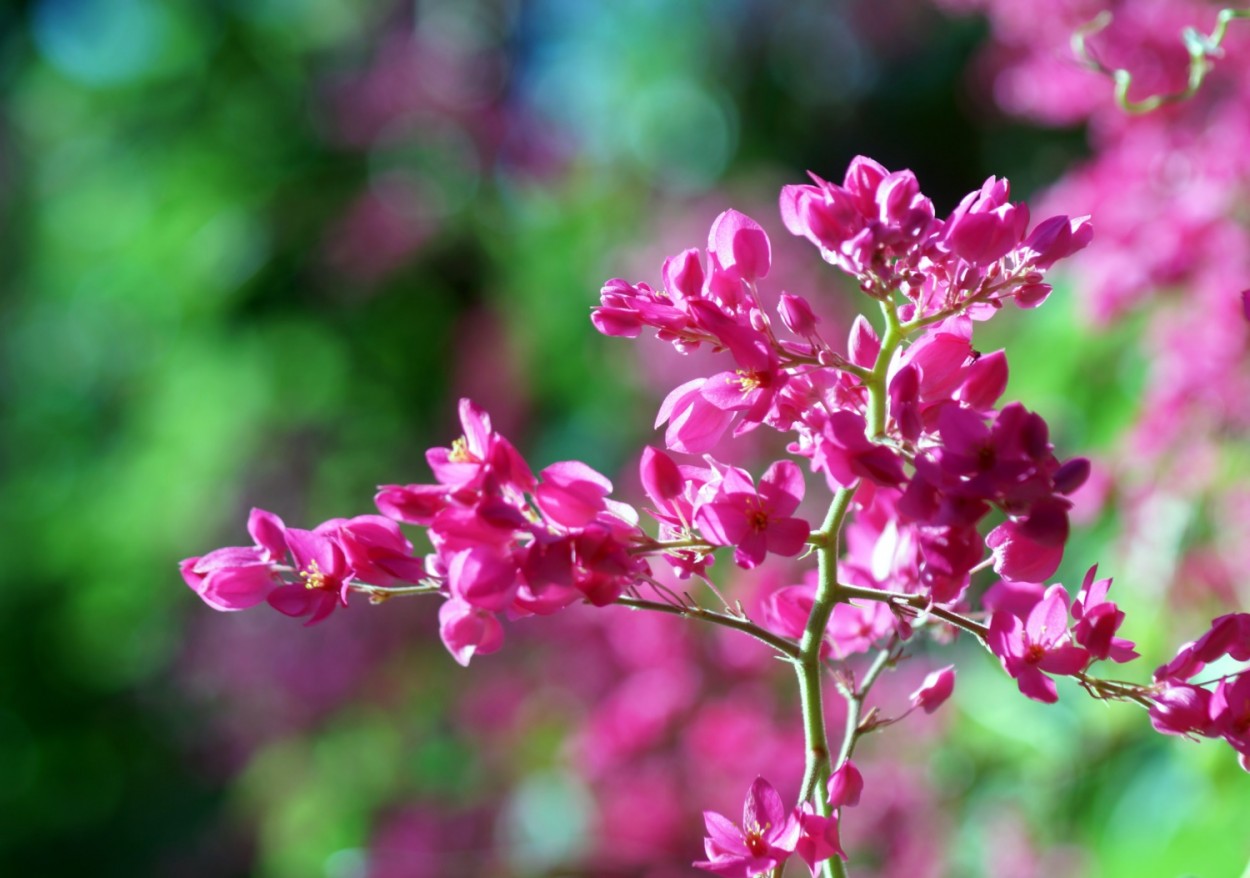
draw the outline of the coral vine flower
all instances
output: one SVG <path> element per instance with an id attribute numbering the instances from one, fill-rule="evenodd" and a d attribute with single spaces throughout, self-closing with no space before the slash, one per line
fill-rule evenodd
<path id="1" fill-rule="evenodd" d="M 768 781 L 759 776 L 750 787 L 745 801 L 741 829 L 720 813 L 705 811 L 704 816 L 708 836 L 705 840 L 705 850 L 709 860 L 692 863 L 695 867 L 729 878 L 746 878 L 767 873 L 787 860 L 795 851 L 801 832 L 800 819 L 794 811 L 787 812 L 777 791 Z"/>
<path id="2" fill-rule="evenodd" d="M 1025 623 L 1009 612 L 999 611 L 992 615 L 987 644 L 990 649 L 1000 660 L 1005 670 L 1015 679 L 1021 692 L 1031 699 L 1052 703 L 1059 699 L 1054 681 L 1043 672 L 1065 675 L 1079 673 L 1091 659 L 1089 651 L 1071 644 L 1069 632 L 1068 594 L 1060 584 L 1047 589 L 1043 598 L 1030 612 Z"/>
<path id="3" fill-rule="evenodd" d="M 767 552 L 793 557 L 801 551 L 810 532 L 810 525 L 805 520 L 791 517 L 803 498 L 805 486 L 800 468 L 791 461 L 778 461 L 771 465 L 762 478 L 757 492 L 748 474 L 738 468 L 728 467 L 713 500 L 702 505 L 696 513 L 696 523 L 709 542 L 715 545 L 735 546 L 734 561 L 744 568 L 753 568 L 762 562 Z"/>
<path id="4" fill-rule="evenodd" d="M 466 397 L 460 400 L 459 412 L 464 434 L 453 442 L 451 448 L 432 448 L 427 453 L 427 460 L 439 483 L 453 490 L 477 490 L 483 488 L 494 491 L 510 485 L 521 490 L 531 490 L 535 484 L 535 479 L 528 466 L 508 441 L 493 431 L 489 415 Z"/>
<path id="5" fill-rule="evenodd" d="M 291 528 L 285 531 L 286 541 L 302 583 L 284 585 L 271 592 L 267 599 L 272 607 L 285 615 L 296 617 L 309 616 L 306 625 L 312 625 L 324 619 L 339 605 L 345 606 L 351 571 L 342 548 L 332 535 L 337 529 L 337 523 L 331 522 L 313 531 Z"/>
<path id="6" fill-rule="evenodd" d="M 1088 649 L 1095 658 L 1102 660 L 1110 659 L 1122 664 L 1139 656 L 1132 642 L 1115 636 L 1125 616 L 1124 612 L 1106 598 L 1111 582 L 1111 578 L 1095 579 L 1098 565 L 1094 565 L 1087 572 L 1081 589 L 1072 607 L 1072 616 L 1077 622 L 1073 631 L 1076 642 Z"/>
<path id="7" fill-rule="evenodd" d="M 819 864 L 835 855 L 845 860 L 847 856 L 841 847 L 838 829 L 838 820 L 837 816 L 825 817 L 818 815 L 810 802 L 804 802 L 799 813 L 801 832 L 796 847 L 796 852 L 808 866 L 814 878 L 818 873 Z"/>

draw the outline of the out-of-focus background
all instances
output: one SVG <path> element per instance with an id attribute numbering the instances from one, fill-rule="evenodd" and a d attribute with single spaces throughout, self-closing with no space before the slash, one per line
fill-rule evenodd
<path id="1" fill-rule="evenodd" d="M 1245 508 L 1243 325 L 1221 302 L 1249 284 L 1245 220 L 1246 168 L 1202 139 L 1244 144 L 1247 77 L 1237 68 L 1196 112 L 1139 124 L 1118 119 L 1108 81 L 1044 51 L 1098 4 L 1061 3 L 1050 28 L 1021 29 L 1017 4 L 731 0 L 580 2 L 573 0 L 218 0 L 37 0 L 0 10 L 0 784 L 0 870 L 9 875 L 176 876 L 679 876 L 701 852 L 703 807 L 732 814 L 757 773 L 793 785 L 802 766 L 790 675 L 737 640 L 615 610 L 516 623 L 503 652 L 460 670 L 439 645 L 433 601 L 359 602 L 311 630 L 267 610 L 214 614 L 181 583 L 178 559 L 246 541 L 246 510 L 262 505 L 296 527 L 371 511 L 375 485 L 427 481 L 423 451 L 457 436 L 456 399 L 472 395 L 537 466 L 575 456 L 612 475 L 627 498 L 658 399 L 700 369 L 661 345 L 599 337 L 587 319 L 604 279 L 657 281 L 664 256 L 703 244 L 712 217 L 731 205 L 758 219 L 774 239 L 774 286 L 816 299 L 835 338 L 860 306 L 855 290 L 780 226 L 775 194 L 809 170 L 837 180 L 857 152 L 915 172 L 942 216 L 991 173 L 1011 179 L 1014 194 L 1074 215 L 1101 205 L 1112 219 L 1091 253 L 1039 312 L 1003 314 L 978 346 L 1009 349 L 1013 396 L 1051 419 L 1060 455 L 1092 454 L 1097 478 L 1059 578 L 1074 589 L 1090 563 L 1101 561 L 1146 658 L 1124 673 L 1138 680 L 1246 595 L 1237 539 Z M 1244 866 L 1248 784 L 1227 747 L 1154 736 L 1140 709 L 1094 704 L 1072 685 L 1053 708 L 1025 701 L 988 655 L 961 644 L 956 698 L 934 719 L 892 728 L 864 749 L 869 791 L 843 830 L 861 875 L 1233 875 Z M 1211 19 L 1208 5 L 1143 3 L 1166 69 L 1174 20 Z M 920 667 L 881 690 L 904 700 Z M 764 580 L 729 577 L 744 597 Z"/>

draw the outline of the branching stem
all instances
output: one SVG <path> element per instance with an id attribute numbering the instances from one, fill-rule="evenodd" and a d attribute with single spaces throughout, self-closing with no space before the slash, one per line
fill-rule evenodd
<path id="1" fill-rule="evenodd" d="M 1211 59 L 1220 55 L 1220 47 L 1230 23 L 1238 19 L 1250 19 L 1250 9 L 1224 8 L 1218 13 L 1216 25 L 1210 35 L 1203 35 L 1194 28 L 1185 28 L 1181 37 L 1189 56 L 1188 85 L 1182 91 L 1152 95 L 1139 101 L 1132 101 L 1128 95 L 1133 79 L 1132 73 L 1124 68 L 1110 68 L 1095 57 L 1090 50 L 1086 40 L 1111 25 L 1113 14 L 1106 9 L 1089 22 L 1076 30 L 1071 37 L 1072 51 L 1086 67 L 1111 77 L 1115 84 L 1115 98 L 1121 109 L 1130 114 L 1143 114 L 1151 112 L 1166 104 L 1179 103 L 1190 99 L 1197 93 L 1213 66 Z"/>

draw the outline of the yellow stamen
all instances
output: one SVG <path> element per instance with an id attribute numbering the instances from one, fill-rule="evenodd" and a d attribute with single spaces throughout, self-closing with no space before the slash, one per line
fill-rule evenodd
<path id="1" fill-rule="evenodd" d="M 469 451 L 467 440 L 463 435 L 452 442 L 451 452 L 448 456 L 449 462 L 456 463 L 463 463 L 474 462 L 478 459 Z"/>
<path id="2" fill-rule="evenodd" d="M 741 390 L 745 395 L 759 388 L 762 384 L 761 376 L 754 370 L 746 370 L 740 369 L 735 372 L 740 376 L 738 380 Z"/>
<path id="3" fill-rule="evenodd" d="M 305 587 L 308 589 L 320 589 L 327 588 L 327 579 L 325 574 L 320 570 L 318 562 L 315 559 L 310 561 L 308 569 L 300 572 L 299 576 L 305 580 Z"/>

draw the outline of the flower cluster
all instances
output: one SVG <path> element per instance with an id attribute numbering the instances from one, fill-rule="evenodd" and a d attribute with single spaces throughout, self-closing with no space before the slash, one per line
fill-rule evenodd
<path id="1" fill-rule="evenodd" d="M 1219 525 L 1246 503 L 1242 482 L 1225 478 L 1229 466 L 1239 466 L 1250 415 L 1250 336 L 1239 294 L 1250 277 L 1250 229 L 1243 210 L 1250 193 L 1250 123 L 1245 97 L 1250 75 L 1250 27 L 1243 4 L 1180 0 L 1119 0 L 1113 3 L 1066 0 L 1051 5 L 1043 18 L 1019 0 L 935 0 L 935 5 L 986 15 L 991 38 L 978 59 L 976 78 L 1002 110 L 1037 124 L 1089 130 L 1089 154 L 1073 164 L 1043 197 L 1043 202 L 1096 215 L 1100 241 L 1071 261 L 1079 306 L 1091 324 L 1117 323 L 1132 313 L 1145 325 L 1139 341 L 1144 380 L 1134 419 L 1117 442 L 1113 475 L 1129 537 L 1150 540 L 1151 505 L 1164 495 L 1168 504 L 1185 503 L 1190 517 L 1176 562 L 1149 567 L 1181 603 L 1207 597 L 1248 599 L 1240 575 L 1250 561 L 1246 542 Z M 1223 7 L 1236 8 L 1243 19 L 1230 24 L 1217 48 L 1204 54 L 1196 71 L 1183 32 L 1209 44 Z M 1141 108 L 1162 101 L 1154 112 L 1126 113 L 1123 101 Z M 1073 35 L 1084 34 L 1082 51 L 1072 51 Z M 1202 73 L 1201 86 L 1189 94 L 1195 72 Z"/>
<path id="2" fill-rule="evenodd" d="M 731 209 L 716 219 L 710 232 L 705 266 L 696 250 L 686 250 L 664 262 L 664 288 L 609 280 L 592 320 L 604 334 L 633 337 L 648 325 L 683 351 L 704 343 L 729 352 L 737 368 L 685 383 L 670 393 L 659 410 L 657 425 L 667 423 L 666 444 L 674 452 L 701 453 L 713 448 L 736 419 L 735 435 L 763 424 L 794 435 L 789 451 L 808 460 L 834 490 L 865 482 L 856 497 L 859 514 L 848 536 L 847 576 L 858 584 L 927 593 L 942 604 L 958 600 L 985 551 L 977 526 L 994 506 L 1009 516 L 987 539 L 998 574 L 1017 581 L 1040 582 L 1056 570 L 1068 532 L 1068 497 L 1090 472 L 1085 460 L 1057 461 L 1043 419 L 1017 403 L 995 409 L 1008 379 L 1004 352 L 981 355 L 972 346 L 973 318 L 987 318 L 1006 300 L 1033 306 L 1046 297 L 1042 271 L 1089 243 L 1092 230 L 1087 218 L 1051 217 L 1029 232 L 1027 207 L 1009 202 L 1007 182 L 992 178 L 941 221 L 909 171 L 892 173 L 868 158 L 854 159 L 841 187 L 816 178 L 816 185 L 784 187 L 780 210 L 789 230 L 818 244 L 826 259 L 851 274 L 875 297 L 905 296 L 882 338 L 862 316 L 854 323 L 845 352 L 835 350 L 819 335 L 811 303 L 791 292 L 780 295 L 777 328 L 762 306 L 758 284 L 771 268 L 771 244 L 759 223 Z M 697 497 L 701 471 L 664 464 L 671 497 Z M 746 509 L 740 505 L 732 534 L 703 519 L 709 543 L 740 545 Z M 763 540 L 753 536 L 750 549 L 737 551 L 738 562 L 753 566 L 763 557 Z M 870 380 L 885 381 L 889 399 L 870 404 Z M 789 554 L 798 530 L 790 525 L 779 554 Z M 758 535 L 766 528 L 766 504 L 756 516 Z M 663 520 L 672 527 L 679 517 L 670 509 Z"/>
<path id="3" fill-rule="evenodd" d="M 349 588 L 353 580 L 385 587 L 398 581 L 415 582 L 421 577 L 421 565 L 411 556 L 412 546 L 395 522 L 378 515 L 365 515 L 347 519 L 331 519 L 310 531 L 286 527 L 279 517 L 262 509 L 252 509 L 247 527 L 255 543 L 250 547 L 227 547 L 180 562 L 184 580 L 210 607 L 225 611 L 241 610 L 266 602 L 284 615 L 308 618 L 307 625 L 322 621 L 338 606 L 346 606 Z M 284 579 L 284 574 L 295 574 L 291 580 Z"/>
<path id="4" fill-rule="evenodd" d="M 611 603 L 648 568 L 630 549 L 642 537 L 633 508 L 608 498 L 612 483 L 585 464 L 574 461 L 551 464 L 536 477 L 512 444 L 492 430 L 488 416 L 468 400 L 462 400 L 460 410 L 464 434 L 449 448 L 433 448 L 426 455 L 438 483 L 382 486 L 374 500 L 383 514 L 331 520 L 310 531 L 287 528 L 272 514 L 255 509 L 248 524 L 256 546 L 222 549 L 182 562 L 183 579 L 215 609 L 241 609 L 265 602 L 289 616 L 309 616 L 308 625 L 322 620 L 337 606 L 346 604 L 350 590 L 368 591 L 376 600 L 395 594 L 395 583 L 420 584 L 417 589 L 444 594 L 447 598 L 439 613 L 442 639 L 458 662 L 467 665 L 473 655 L 497 651 L 504 636 L 497 614 L 544 615 L 583 600 L 600 605 Z M 413 549 L 396 522 L 423 525 L 435 550 L 422 560 L 413 556 Z M 288 552 L 294 564 L 284 564 Z"/>
<path id="5" fill-rule="evenodd" d="M 1043 585 L 1058 570 L 1068 539 L 1071 496 L 1091 474 L 1088 460 L 1057 458 L 1045 419 L 1016 402 L 1002 403 L 1009 371 L 1004 351 L 982 353 L 973 346 L 973 327 L 1011 301 L 1028 309 L 1048 297 L 1044 271 L 1090 242 L 1089 219 L 1053 216 L 1030 229 L 1027 207 L 1010 202 L 1008 183 L 992 177 L 942 219 L 909 171 L 892 172 L 863 157 L 853 160 L 841 186 L 823 180 L 782 190 L 781 211 L 787 230 L 816 244 L 826 260 L 852 276 L 882 317 L 879 329 L 858 317 L 842 350 L 830 345 L 807 298 L 783 290 L 771 315 L 760 287 L 772 268 L 772 243 L 757 221 L 730 209 L 712 223 L 706 253 L 688 249 L 664 262 L 662 287 L 613 279 L 605 285 L 591 320 L 604 334 L 634 338 L 647 326 L 684 353 L 703 345 L 729 354 L 730 368 L 677 386 L 659 407 L 666 448 L 645 447 L 639 473 L 659 534 L 647 535 L 634 508 L 611 498 L 612 482 L 580 461 L 557 462 L 536 473 L 472 401 L 460 401 L 461 438 L 426 453 L 435 483 L 382 485 L 374 500 L 381 514 L 331 520 L 310 531 L 288 528 L 273 514 L 255 509 L 248 524 L 254 545 L 222 549 L 182 562 L 184 580 L 215 609 L 235 610 L 267 602 L 282 613 L 319 622 L 358 591 L 378 602 L 405 594 L 438 594 L 441 639 L 459 664 L 497 650 L 504 639 L 500 617 L 546 616 L 575 604 L 622 605 L 700 619 L 751 634 L 797 668 L 808 758 L 797 803 L 788 809 L 772 784 L 758 777 L 748 792 L 741 825 L 707 811 L 704 869 L 728 877 L 775 873 L 795 853 L 821 875 L 841 874 L 838 810 L 858 803 L 864 782 L 850 756 L 859 737 L 917 712 L 933 713 L 954 691 L 954 667 L 939 668 L 922 681 L 899 717 L 861 711 L 877 678 L 906 658 L 905 643 L 925 631 L 942 641 L 958 630 L 980 638 L 1029 699 L 1056 702 L 1055 675 L 1075 677 L 1092 695 L 1146 705 L 1159 731 L 1228 739 L 1250 771 L 1250 674 L 1233 674 L 1206 685 L 1191 682 L 1206 665 L 1221 658 L 1250 660 L 1250 614 L 1224 616 L 1143 686 L 1098 679 L 1089 673 L 1096 661 L 1127 662 L 1138 654 L 1119 633 L 1125 615 L 1108 597 L 1111 581 L 1090 568 L 1074 601 L 1061 584 Z M 601 769 L 644 749 L 676 717 L 695 679 L 636 667 L 594 721 Z M 807 489 L 800 462 L 777 459 L 758 477 L 713 455 L 732 427 L 734 437 L 764 425 L 786 437 L 787 451 L 821 477 L 833 496 L 819 525 L 803 513 Z M 759 567 L 771 556 L 816 555 L 815 569 L 797 585 L 786 570 L 758 598 L 755 621 L 710 582 L 709 567 L 722 546 L 744 570 Z M 830 664 L 848 712 L 847 732 L 837 761 L 831 760 L 821 695 Z M 725 610 L 712 611 L 662 581 L 706 582 Z M 999 579 L 978 602 L 970 586 L 974 572 L 992 567 Z M 424 527 L 431 550 L 420 558 L 399 524 Z M 860 677 L 844 660 L 875 649 L 876 657 Z M 664 558 L 672 571 L 650 569 L 651 557 Z"/>
<path id="6" fill-rule="evenodd" d="M 1096 660 L 1128 661 L 1137 657 L 1133 643 L 1115 635 L 1125 615 L 1114 603 L 1105 600 L 1111 579 L 1095 580 L 1096 567 L 1089 570 L 1076 600 L 1069 609 L 1069 595 L 1062 585 L 1052 585 L 1040 596 L 1030 589 L 1008 589 L 1003 582 L 989 591 L 983 602 L 993 610 L 987 640 L 990 649 L 1001 661 L 1005 670 L 1016 680 L 1022 693 L 1036 700 L 1052 703 L 1058 699 L 1055 683 L 1046 674 L 1075 675 L 1083 672 Z"/>
<path id="7" fill-rule="evenodd" d="M 1244 671 L 1219 677 L 1213 689 L 1191 681 L 1208 665 L 1226 657 L 1239 662 L 1250 662 L 1250 614 L 1236 613 L 1216 618 L 1208 631 L 1195 641 L 1184 645 L 1173 660 L 1157 669 L 1154 676 L 1156 686 L 1152 695 L 1151 720 L 1157 730 L 1167 734 L 1222 737 L 1237 751 L 1242 768 L 1250 772 L 1250 672 Z"/>

